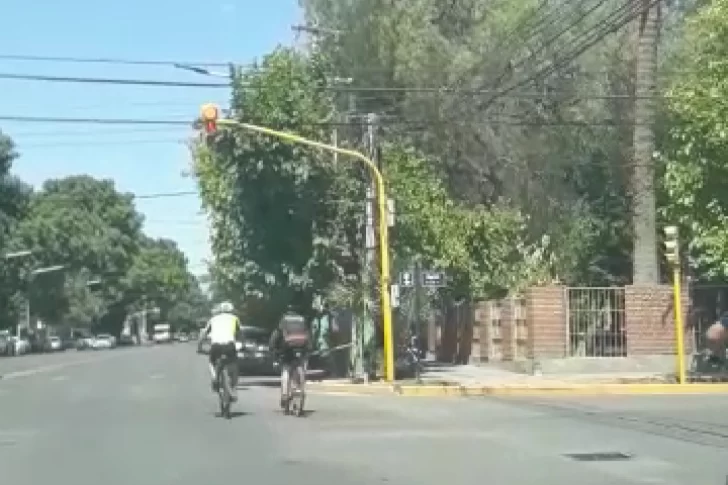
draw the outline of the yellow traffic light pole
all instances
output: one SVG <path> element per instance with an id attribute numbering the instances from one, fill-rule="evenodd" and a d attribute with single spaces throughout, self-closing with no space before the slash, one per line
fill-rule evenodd
<path id="1" fill-rule="evenodd" d="M 681 289 L 681 280 L 682 274 L 681 270 L 679 244 L 678 231 L 677 226 L 668 226 L 664 228 L 665 240 L 666 257 L 673 270 L 673 287 L 675 332 L 676 338 L 677 370 L 678 384 L 686 384 L 686 371 L 684 341 L 684 325 L 682 308 Z"/>
<path id="2" fill-rule="evenodd" d="M 377 203 L 379 219 L 380 277 L 381 308 L 383 316 L 385 367 L 385 381 L 394 382 L 394 353 L 391 302 L 390 297 L 390 271 L 387 202 L 384 179 L 379 169 L 373 161 L 361 153 L 308 139 L 291 133 L 229 119 L 218 119 L 219 110 L 213 105 L 204 105 L 201 110 L 202 120 L 209 131 L 214 130 L 216 125 L 248 131 L 319 149 L 325 150 L 355 159 L 365 164 L 374 176 L 377 193 Z"/>

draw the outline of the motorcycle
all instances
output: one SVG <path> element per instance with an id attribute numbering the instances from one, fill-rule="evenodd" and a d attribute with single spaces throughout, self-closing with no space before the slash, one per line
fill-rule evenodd
<path id="1" fill-rule="evenodd" d="M 421 350 L 418 337 L 414 335 L 408 339 L 406 344 L 400 347 L 400 351 L 398 353 L 396 366 L 400 374 L 404 374 L 408 376 L 413 376 L 417 381 L 421 381 L 421 374 L 423 370 L 423 363 L 425 356 L 424 351 Z"/>

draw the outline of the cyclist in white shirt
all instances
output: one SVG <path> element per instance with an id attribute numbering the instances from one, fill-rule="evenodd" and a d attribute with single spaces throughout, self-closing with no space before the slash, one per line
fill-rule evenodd
<path id="1" fill-rule="evenodd" d="M 213 393 L 218 391 L 217 382 L 218 362 L 223 355 L 227 356 L 228 362 L 236 362 L 237 358 L 236 338 L 241 328 L 239 319 L 234 314 L 234 306 L 229 302 L 224 302 L 219 305 L 216 314 L 208 322 L 200 337 L 203 339 L 209 334 L 211 345 L 209 356 L 209 368 L 211 376 Z M 233 384 L 237 384 L 237 365 L 233 365 L 231 369 L 232 373 L 231 378 Z M 237 399 L 236 392 L 233 392 L 233 400 Z"/>

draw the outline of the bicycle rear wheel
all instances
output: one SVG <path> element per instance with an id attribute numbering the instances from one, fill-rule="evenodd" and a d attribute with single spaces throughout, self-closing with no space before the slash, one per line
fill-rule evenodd
<path id="1" fill-rule="evenodd" d="M 220 402 L 220 410 L 221 416 L 227 419 L 231 418 L 231 409 L 232 394 L 230 388 L 230 380 L 227 365 L 224 365 L 220 370 L 218 377 L 218 385 L 219 389 L 218 391 Z"/>
<path id="2" fill-rule="evenodd" d="M 291 414 L 292 397 L 293 397 L 294 380 L 291 374 L 290 369 L 286 376 L 286 380 L 284 384 L 285 384 L 286 393 L 284 397 L 284 404 L 283 408 L 284 414 L 288 415 Z"/>
<path id="3" fill-rule="evenodd" d="M 295 413 L 297 417 L 302 417 L 304 413 L 305 397 L 305 371 L 303 365 L 299 365 L 296 369 L 296 383 L 295 398 L 297 401 L 295 408 Z"/>

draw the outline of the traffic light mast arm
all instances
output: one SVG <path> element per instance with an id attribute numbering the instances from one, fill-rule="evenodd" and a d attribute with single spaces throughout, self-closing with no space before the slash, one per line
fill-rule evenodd
<path id="1" fill-rule="evenodd" d="M 219 108 L 213 104 L 207 104 L 202 107 L 201 118 L 203 122 L 214 122 L 214 130 L 219 126 L 225 126 L 235 129 L 240 129 L 265 135 L 291 142 L 340 154 L 357 160 L 365 164 L 371 172 L 374 178 L 378 197 L 377 198 L 379 231 L 380 265 L 380 287 L 381 309 L 383 316 L 385 365 L 386 381 L 393 382 L 395 377 L 394 368 L 394 351 L 392 325 L 392 317 L 390 287 L 390 273 L 387 201 L 384 178 L 376 163 L 358 151 L 338 147 L 308 139 L 292 133 L 284 132 L 261 126 L 245 123 L 230 119 L 219 119 Z"/>

